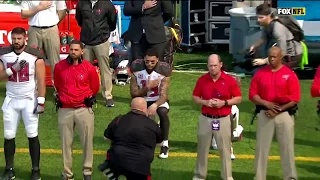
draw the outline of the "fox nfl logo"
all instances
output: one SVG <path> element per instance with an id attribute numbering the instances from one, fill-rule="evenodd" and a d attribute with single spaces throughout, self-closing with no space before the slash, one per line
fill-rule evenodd
<path id="1" fill-rule="evenodd" d="M 279 8 L 277 9 L 278 15 L 286 15 L 301 16 L 305 16 L 306 14 L 306 8 L 300 7 L 302 8 Z"/>

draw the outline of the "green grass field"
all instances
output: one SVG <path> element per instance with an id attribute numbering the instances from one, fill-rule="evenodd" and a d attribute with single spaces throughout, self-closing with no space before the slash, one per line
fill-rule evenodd
<path id="1" fill-rule="evenodd" d="M 170 89 L 170 118 L 171 122 L 170 137 L 169 143 L 171 148 L 169 158 L 164 160 L 158 159 L 156 155 L 152 167 L 153 180 L 185 180 L 192 179 L 194 167 L 195 166 L 197 121 L 200 111 L 200 107 L 194 104 L 191 99 L 192 90 L 197 79 L 201 74 L 187 73 L 173 73 Z M 319 119 L 316 114 L 316 100 L 311 98 L 309 92 L 311 80 L 303 80 L 301 83 L 303 93 L 299 112 L 296 121 L 296 130 L 295 145 L 296 156 L 305 157 L 318 157 L 316 158 L 301 158 L 296 162 L 299 179 L 304 180 L 311 180 L 320 179 L 320 163 L 320 141 L 320 132 L 315 131 L 313 128 L 319 124 Z M 57 115 L 54 108 L 52 94 L 54 89 L 48 88 L 45 114 L 41 115 L 40 124 L 39 135 L 43 152 L 41 159 L 41 171 L 43 180 L 58 180 L 62 171 L 62 156 L 57 152 L 60 152 L 60 146 L 57 121 Z M 242 82 L 243 101 L 239 107 L 240 111 L 240 124 L 244 126 L 245 130 L 243 140 L 234 144 L 234 150 L 237 158 L 233 163 L 233 175 L 235 179 L 244 180 L 253 179 L 254 173 L 254 150 L 250 149 L 249 142 L 254 148 L 255 144 L 255 125 L 249 126 L 254 105 L 248 101 L 248 91 L 250 78 L 244 78 Z M 105 108 L 101 94 L 98 98 L 98 107 L 95 111 L 95 125 L 94 148 L 96 150 L 94 164 L 95 170 L 93 180 L 105 179 L 96 167 L 104 160 L 105 156 L 104 151 L 108 148 L 108 144 L 103 140 L 103 131 L 111 120 L 120 113 L 126 113 L 129 109 L 130 96 L 129 95 L 129 86 L 121 87 L 115 86 L 113 91 L 115 103 L 115 108 Z M 30 158 L 27 149 L 28 143 L 22 121 L 21 120 L 16 139 L 16 143 L 19 150 L 16 154 L 15 161 L 16 175 L 18 179 L 28 180 L 31 167 Z M 220 179 L 220 161 L 217 157 L 217 151 L 211 150 L 211 154 L 209 162 L 208 177 L 209 180 Z M 282 171 L 280 161 L 274 157 L 269 161 L 268 176 L 268 180 L 278 180 L 282 179 Z M 208 53 L 202 54 L 177 54 L 176 59 L 180 59 L 177 65 L 182 61 L 199 62 L 205 62 Z M 74 172 L 76 180 L 82 180 L 82 175 L 81 169 L 82 159 L 81 154 L 74 154 Z M 271 156 L 279 156 L 279 151 L 276 140 L 274 141 L 270 153 Z M 74 144 L 74 150 L 80 150 L 79 138 L 75 135 Z M 0 158 L 0 168 L 4 167 L 4 160 L 3 149 L 1 149 Z M 3 101 L 5 94 L 4 85 L 2 82 L 1 89 L 0 101 Z M 0 122 L 0 134 L 3 134 L 3 124 Z M 1 137 L 0 144 L 4 144 Z M 249 128 L 251 128 L 252 133 L 249 133 Z"/>

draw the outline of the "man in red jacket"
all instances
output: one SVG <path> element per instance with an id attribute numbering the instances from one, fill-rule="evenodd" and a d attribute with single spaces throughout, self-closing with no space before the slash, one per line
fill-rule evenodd
<path id="1" fill-rule="evenodd" d="M 257 71 L 252 80 L 249 91 L 249 99 L 256 105 L 257 119 L 258 117 L 257 127 L 255 161 L 255 180 L 266 180 L 268 157 L 272 140 L 275 133 L 280 147 L 280 154 L 284 175 L 284 179 L 297 179 L 294 151 L 294 115 L 296 111 L 297 104 L 300 100 L 301 93 L 299 81 L 294 71 L 293 71 L 282 63 L 283 53 L 279 47 L 272 47 L 269 51 L 268 62 L 269 60 L 269 65 L 262 68 Z"/>
<path id="2" fill-rule="evenodd" d="M 94 125 L 94 114 L 92 110 L 92 106 L 95 102 L 95 96 L 98 92 L 100 87 L 98 75 L 94 66 L 88 61 L 82 59 L 84 45 L 79 40 L 73 40 L 70 44 L 70 50 L 68 58 L 61 61 L 54 67 L 54 82 L 57 93 L 57 103 L 59 107 L 58 114 L 58 119 L 60 135 L 62 144 L 62 148 L 64 165 L 63 179 L 70 180 L 68 179 L 73 179 L 72 166 L 72 146 L 74 134 L 74 127 L 78 128 L 80 135 L 80 141 L 83 147 L 83 155 L 84 159 L 83 164 L 83 172 L 84 180 L 91 180 L 93 161 L 93 147 Z"/>
<path id="3" fill-rule="evenodd" d="M 314 97 L 320 97 L 320 64 L 317 70 L 312 84 L 311 91 L 311 96 Z"/>

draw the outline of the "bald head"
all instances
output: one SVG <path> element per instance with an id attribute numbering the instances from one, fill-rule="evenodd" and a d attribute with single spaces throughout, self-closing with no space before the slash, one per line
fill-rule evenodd
<path id="1" fill-rule="evenodd" d="M 276 46 L 272 47 L 269 49 L 269 55 L 273 54 L 277 54 L 278 56 L 283 57 L 284 55 L 282 49 Z"/>
<path id="2" fill-rule="evenodd" d="M 282 63 L 282 60 L 284 56 L 282 49 L 278 47 L 273 47 L 269 49 L 268 56 L 268 60 L 270 65 L 273 69 L 277 69 L 277 68 L 281 67 Z"/>
<path id="3" fill-rule="evenodd" d="M 211 54 L 208 58 L 208 64 L 211 62 L 219 62 L 220 64 L 221 60 L 221 59 L 219 55 L 217 54 Z"/>
<path id="4" fill-rule="evenodd" d="M 210 75 L 214 77 L 220 75 L 221 69 L 223 64 L 219 55 L 215 54 L 211 54 L 208 58 L 208 62 L 207 65 Z"/>
<path id="5" fill-rule="evenodd" d="M 144 98 L 140 97 L 138 97 L 134 98 L 131 102 L 131 110 L 136 110 L 141 111 L 145 113 L 147 113 L 147 103 Z"/>

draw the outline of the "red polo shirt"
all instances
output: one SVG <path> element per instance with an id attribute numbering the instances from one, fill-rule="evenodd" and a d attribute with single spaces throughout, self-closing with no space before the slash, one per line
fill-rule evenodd
<path id="1" fill-rule="evenodd" d="M 314 97 L 319 97 L 320 95 L 320 65 L 317 70 L 312 84 L 311 91 L 311 96 Z"/>
<path id="2" fill-rule="evenodd" d="M 216 98 L 222 100 L 228 100 L 234 97 L 238 97 L 241 96 L 241 91 L 235 79 L 231 76 L 223 72 L 222 71 L 221 75 L 217 81 L 215 83 L 213 80 L 209 73 L 208 73 L 204 75 L 199 78 L 193 91 L 193 96 L 196 96 L 201 98 L 204 100 L 209 100 L 213 98 Z M 202 113 L 204 114 L 208 114 L 214 116 L 223 116 L 230 115 L 231 113 L 231 106 L 224 106 L 220 108 L 216 108 L 212 107 L 202 106 Z"/>
<path id="3" fill-rule="evenodd" d="M 285 104 L 291 101 L 299 102 L 301 94 L 300 85 L 299 81 L 294 71 L 286 66 L 284 66 L 276 72 L 272 72 L 272 70 L 268 65 L 258 70 L 252 79 L 249 91 L 249 98 L 252 102 L 253 96 L 258 95 L 264 100 L 275 103 L 280 104 Z"/>
<path id="4" fill-rule="evenodd" d="M 100 87 L 100 83 L 98 75 L 95 68 L 91 63 L 84 59 L 79 65 L 68 64 L 67 60 L 63 60 L 55 65 L 54 72 L 54 84 L 60 99 L 63 105 L 63 108 L 69 108 L 84 107 L 84 99 L 92 96 L 98 93 Z"/>

